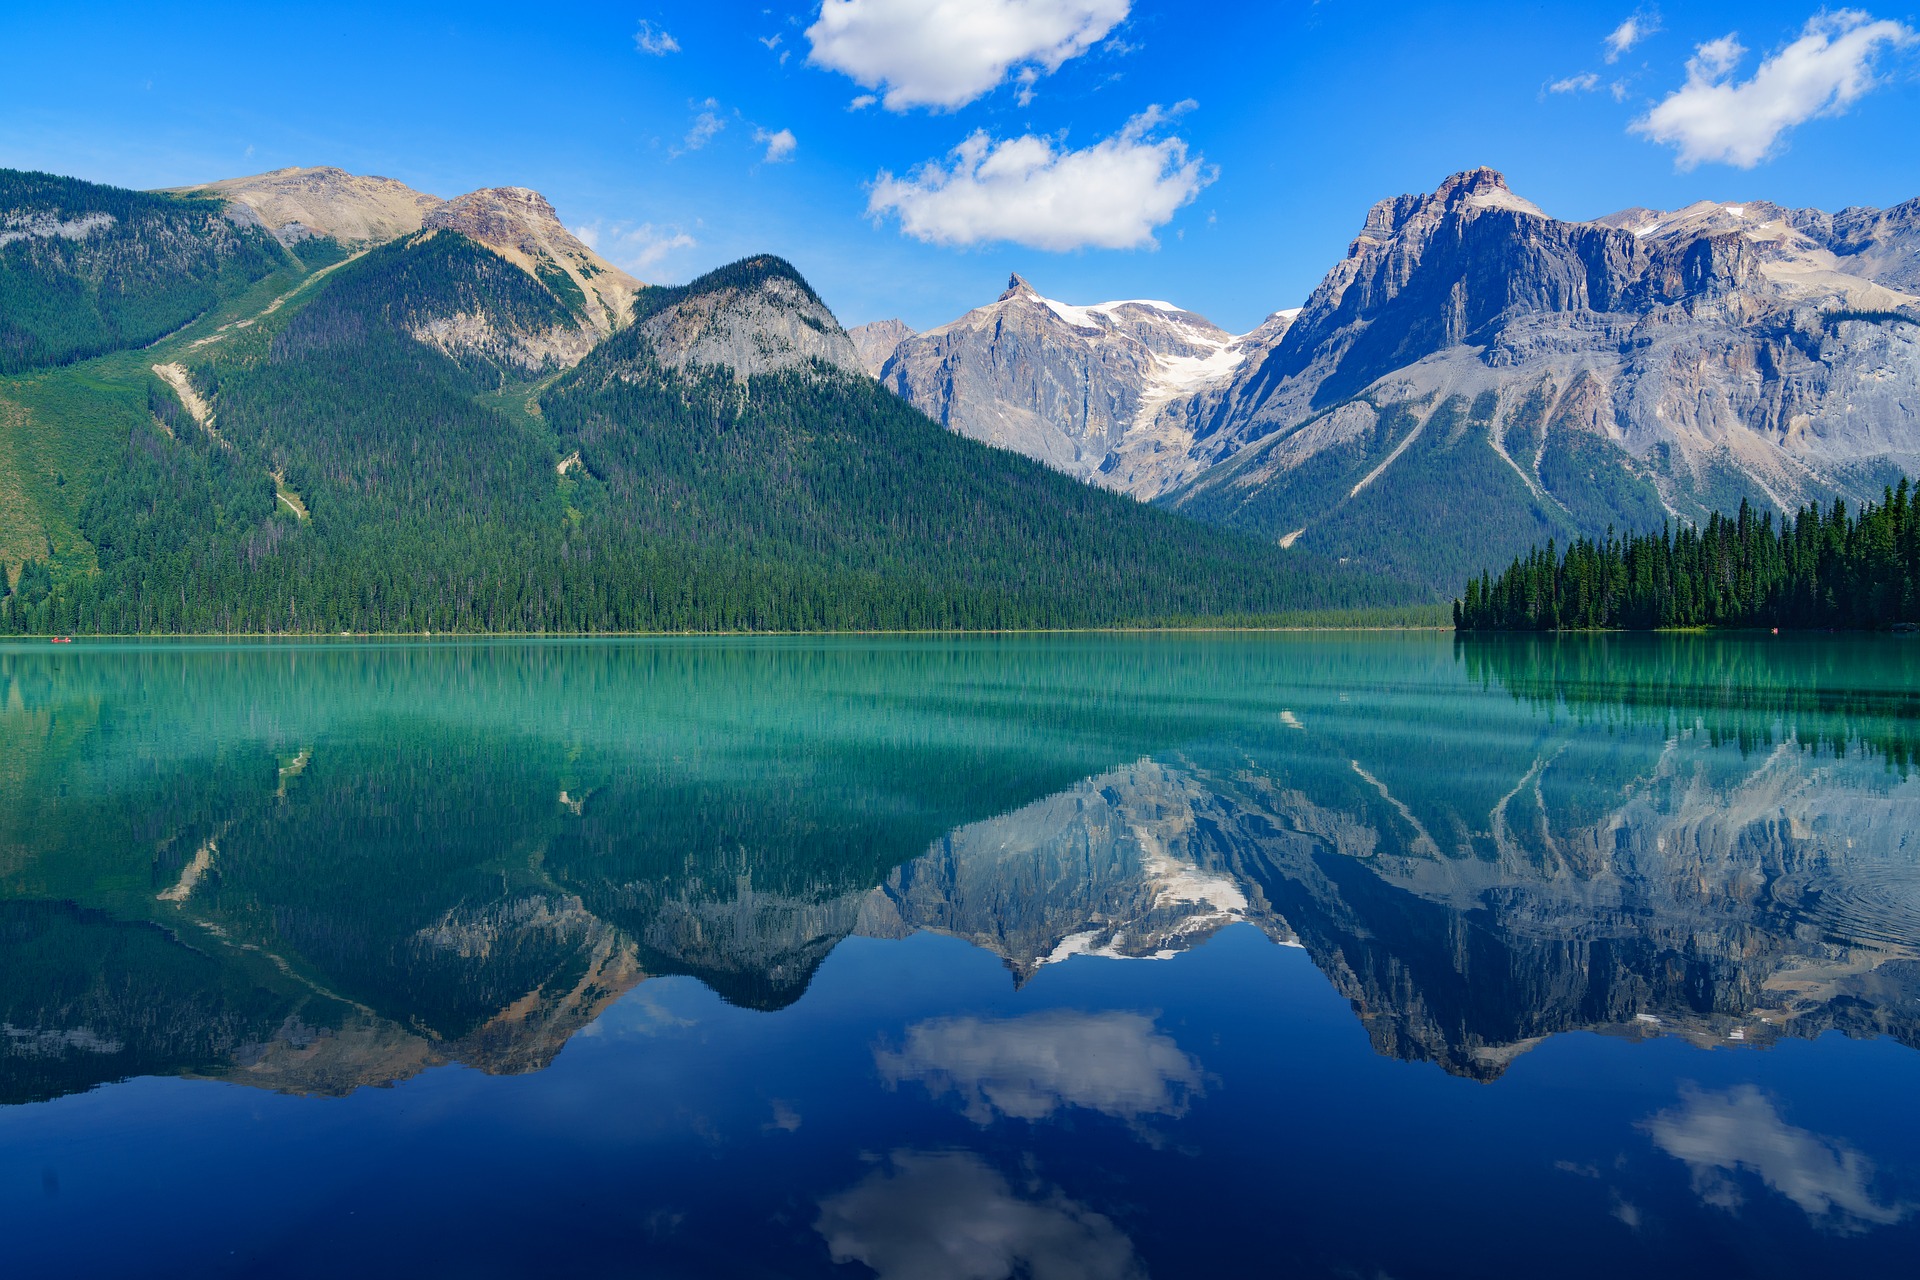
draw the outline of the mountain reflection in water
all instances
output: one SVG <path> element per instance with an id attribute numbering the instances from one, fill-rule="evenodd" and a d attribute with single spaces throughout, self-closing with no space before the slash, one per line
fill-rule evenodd
<path id="1" fill-rule="evenodd" d="M 31 1104 L 136 1076 L 207 1077 L 286 1093 L 341 1096 L 457 1062 L 493 1075 L 536 1073 L 614 1006 L 676 1026 L 651 980 L 688 974 L 736 1007 L 786 1011 L 845 939 L 949 935 L 997 955 L 1018 987 L 1073 957 L 1175 958 L 1235 927 L 1301 950 L 1353 1009 L 1376 1053 L 1491 1082 L 1546 1038 L 1576 1030 L 1742 1051 L 1826 1032 L 1920 1044 L 1920 778 L 1913 777 L 1920 645 L 1872 638 L 1543 640 L 1349 636 L 386 645 L 7 647 L 0 661 L 0 1103 Z M 983 1017 L 932 1004 L 863 1049 L 873 1079 L 902 1101 L 939 1101 L 979 1128 L 1094 1113 L 1157 1145 L 1219 1086 L 1154 1009 L 1051 1009 Z M 833 1260 L 918 1275 L 945 1225 L 906 1238 L 880 1228 L 904 1213 L 972 1201 L 1041 1242 L 955 1274 L 1133 1275 L 1143 1264 L 1115 1222 L 1057 1186 L 1025 1185 L 971 1151 L 899 1147 L 819 1204 L 813 1232 Z M 1702 1204 L 1735 1203 L 1752 1177 L 1836 1231 L 1865 1232 L 1909 1217 L 1851 1146 L 1792 1124 L 1763 1092 L 1690 1087 L 1640 1127 L 1687 1174 Z M 803 1116 L 774 1098 L 770 1131 L 798 1130 Z"/>

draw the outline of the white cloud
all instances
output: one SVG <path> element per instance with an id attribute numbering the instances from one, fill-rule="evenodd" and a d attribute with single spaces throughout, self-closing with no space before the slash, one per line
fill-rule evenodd
<path id="1" fill-rule="evenodd" d="M 1016 1274 L 1034 1280 L 1144 1280 L 1145 1272 L 1129 1239 L 1109 1219 L 1054 1189 L 1040 1199 L 1017 1196 L 1005 1178 L 974 1153 L 895 1151 L 885 1166 L 847 1190 L 823 1200 L 816 1226 L 836 1263 L 862 1262 L 884 1280 L 1008 1280 Z"/>
<path id="2" fill-rule="evenodd" d="M 1561 94 L 1579 92 L 1592 92 L 1600 86 L 1600 77 L 1595 73 L 1587 72 L 1556 81 L 1548 85 L 1548 93 Z"/>
<path id="3" fill-rule="evenodd" d="M 1002 240 L 1044 250 L 1064 251 L 1086 247 L 1125 248 L 1156 245 L 1153 233 L 1213 179 L 1198 157 L 1191 157 L 1182 138 L 1155 136 L 1160 125 L 1192 104 L 1183 102 L 1170 113 L 1156 106 L 1133 118 L 1119 134 L 1079 151 L 1056 147 L 1054 139 L 1030 135 L 998 142 L 978 131 L 952 150 L 947 163 L 932 161 L 900 179 L 883 169 L 873 185 L 867 210 L 871 216 L 897 215 L 904 233 L 930 243 L 955 246 Z"/>
<path id="4" fill-rule="evenodd" d="M 644 280 L 671 255 L 679 251 L 696 247 L 698 241 L 678 228 L 659 228 L 650 223 L 637 224 L 595 222 L 571 228 L 574 235 L 608 260 Z"/>
<path id="5" fill-rule="evenodd" d="M 1121 1012 L 1097 1014 L 1063 1011 L 1033 1014 L 1013 1019 L 941 1018 L 909 1027 L 903 1048 L 875 1050 L 878 1075 L 890 1085 L 919 1080 L 936 1098 L 950 1091 L 958 1095 L 969 1118 L 985 1126 L 997 1114 L 1030 1121 L 1042 1120 L 1063 1107 L 1082 1107 L 1126 1120 L 1182 1114 L 1202 1083 L 1200 1067 L 1145 1015 Z"/>
<path id="6" fill-rule="evenodd" d="M 1695 1192 L 1704 1202 L 1730 1211 L 1739 1208 L 1745 1197 L 1731 1175 L 1742 1170 L 1758 1175 L 1763 1184 L 1787 1198 L 1820 1224 L 1848 1234 L 1898 1222 L 1910 1214 L 1914 1206 L 1882 1203 L 1871 1194 L 1874 1164 L 1849 1145 L 1785 1123 L 1769 1099 L 1751 1084 L 1721 1092 L 1685 1091 L 1681 1106 L 1653 1115 L 1643 1126 L 1660 1149 L 1689 1165 Z"/>
<path id="7" fill-rule="evenodd" d="M 879 100 L 877 96 L 872 94 L 860 94 L 851 100 L 848 107 L 849 111 L 859 111 L 875 105 Z"/>
<path id="8" fill-rule="evenodd" d="M 641 20 L 638 25 L 634 39 L 637 51 L 654 56 L 662 56 L 680 51 L 680 46 L 673 36 L 664 30 L 656 29 L 649 21 Z"/>
<path id="9" fill-rule="evenodd" d="M 805 32 L 811 44 L 810 63 L 846 74 L 864 87 L 884 91 L 884 106 L 902 112 L 917 106 L 954 110 L 992 91 L 1017 67 L 1025 77 L 1023 94 L 1030 93 L 1031 81 L 1090 49 L 1127 16 L 1131 0 L 824 0 L 818 20 Z"/>
<path id="10" fill-rule="evenodd" d="M 1636 45 L 1662 29 L 1658 11 L 1636 13 L 1625 20 L 1604 39 L 1605 61 L 1610 65 L 1615 63 Z"/>
<path id="11" fill-rule="evenodd" d="M 764 162 L 769 163 L 778 163 L 790 160 L 797 146 L 797 140 L 791 130 L 785 128 L 772 132 L 757 127 L 754 134 L 754 142 L 765 145 Z"/>
<path id="12" fill-rule="evenodd" d="M 1737 84 L 1731 76 L 1747 52 L 1734 33 L 1698 46 L 1687 66 L 1687 82 L 1630 127 L 1653 141 L 1677 148 L 1677 168 L 1688 171 L 1707 161 L 1751 168 L 1772 156 L 1785 132 L 1813 118 L 1839 115 L 1877 85 L 1873 63 L 1884 49 L 1906 47 L 1916 41 L 1915 31 L 1896 21 L 1876 20 L 1858 9 L 1819 13 L 1808 21 L 1800 37 L 1763 61 L 1751 79 Z"/>
<path id="13" fill-rule="evenodd" d="M 669 153 L 674 157 L 703 148 L 726 127 L 726 120 L 718 111 L 719 103 L 714 99 L 710 98 L 699 104 L 700 109 L 681 145 Z"/>

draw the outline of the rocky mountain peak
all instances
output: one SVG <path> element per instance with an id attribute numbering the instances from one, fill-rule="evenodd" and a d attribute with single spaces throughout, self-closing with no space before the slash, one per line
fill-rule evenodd
<path id="1" fill-rule="evenodd" d="M 1185 448 L 1189 407 L 1226 384 L 1240 366 L 1280 337 L 1287 318 L 1274 318 L 1254 333 L 1237 338 L 1201 316 L 1163 300 L 1130 299 L 1078 305 L 1047 298 L 1017 273 L 999 298 L 933 330 L 897 341 L 877 374 L 886 386 L 956 433 L 1025 454 L 1068 474 L 1125 491 L 1141 492 L 1150 471 Z"/>
<path id="2" fill-rule="evenodd" d="M 716 270 L 682 287 L 649 289 L 640 295 L 635 306 L 635 327 L 661 365 L 674 369 L 721 368 L 743 382 L 756 375 L 809 368 L 816 362 L 865 377 L 866 370 L 855 344 L 811 287 L 788 262 L 771 255 L 758 255 Z"/>
<path id="3" fill-rule="evenodd" d="M 1039 297 L 1038 291 L 1018 273 L 1010 274 L 1008 286 L 996 301 L 1009 301 L 1025 296 Z"/>
<path id="4" fill-rule="evenodd" d="M 427 230 L 454 230 L 489 247 L 539 279 L 591 329 L 605 335 L 625 323 L 640 282 L 604 260 L 563 226 L 550 202 L 541 193 L 524 187 L 485 188 L 446 201 L 387 177 L 353 174 L 334 166 L 294 167 L 173 190 L 224 197 L 231 215 L 256 221 L 289 246 L 312 236 L 329 236 L 351 249 L 362 249 Z"/>
<path id="5" fill-rule="evenodd" d="M 1513 192 L 1502 174 L 1485 166 L 1450 176 L 1436 191 L 1435 198 L 1451 210 L 1482 210 L 1497 209 L 1544 218 L 1549 216 L 1536 205 Z"/>
<path id="6" fill-rule="evenodd" d="M 1502 173 L 1488 166 L 1481 166 L 1451 175 L 1442 182 L 1436 191 L 1436 196 L 1449 202 L 1502 193 L 1512 195 L 1511 189 Z"/>
<path id="7" fill-rule="evenodd" d="M 375 175 L 355 175 L 334 166 L 292 166 L 256 175 L 173 189 L 177 193 L 212 194 L 251 211 L 258 221 L 284 243 L 292 244 L 313 236 L 329 236 L 350 247 L 366 247 L 419 231 L 426 216 L 444 203 L 439 197 L 417 191 L 396 180 Z"/>
<path id="8" fill-rule="evenodd" d="M 425 219 L 426 227 L 450 227 L 494 247 L 510 244 L 524 252 L 537 252 L 540 239 L 567 234 L 551 204 L 538 192 L 524 187 L 498 187 L 481 189 L 459 196 L 441 206 Z"/>
<path id="9" fill-rule="evenodd" d="M 425 230 L 454 230 L 491 248 L 535 276 L 581 316 L 582 320 L 603 335 L 624 324 L 641 283 L 606 261 L 564 227 L 550 202 L 539 192 L 520 186 L 479 189 L 444 203 L 423 218 Z"/>
<path id="10" fill-rule="evenodd" d="M 1380 244 L 1431 229 L 1448 216 L 1470 216 L 1486 210 L 1502 210 L 1545 219 L 1547 215 L 1539 207 L 1514 193 L 1500 172 L 1485 166 L 1451 175 L 1430 194 L 1409 194 L 1378 202 L 1371 209 L 1362 230 L 1349 249 L 1349 257 L 1359 256 Z"/>

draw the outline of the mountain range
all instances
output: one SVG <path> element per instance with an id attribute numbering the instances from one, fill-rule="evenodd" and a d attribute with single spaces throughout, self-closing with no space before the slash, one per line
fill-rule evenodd
<path id="1" fill-rule="evenodd" d="M 15 630 L 548 630 L 1084 625 L 1259 617 L 1438 600 L 1539 543 L 1695 521 L 1746 502 L 1784 515 L 1811 501 L 1867 499 L 1920 464 L 1920 203 L 1830 213 L 1751 202 L 1556 220 L 1484 168 L 1373 206 L 1348 251 L 1306 302 L 1238 335 L 1166 300 L 1063 304 L 1016 275 L 999 298 L 925 334 L 892 320 L 845 330 L 798 270 L 760 255 L 678 287 L 646 286 L 597 255 L 536 191 L 497 186 L 442 200 L 394 181 L 319 166 L 155 192 L 126 191 L 46 174 L 0 173 L 0 551 Z"/>
<path id="2" fill-rule="evenodd" d="M 28 632 L 533 631 L 929 629 L 1155 624 L 1414 603 L 1415 589 L 1086 486 L 1026 458 L 943 430 L 872 380 L 854 341 L 792 265 L 760 254 L 677 287 L 645 286 L 605 261 L 566 228 L 538 192 L 503 186 L 442 200 L 392 181 L 323 168 L 288 170 L 163 193 L 129 192 L 41 174 L 0 174 L 0 353 L 0 555 L 10 587 L 0 622 Z"/>
<path id="3" fill-rule="evenodd" d="M 1636 208 L 1584 223 L 1555 219 L 1510 190 L 1501 174 L 1485 168 L 1451 176 L 1435 192 L 1381 201 L 1307 303 L 1237 337 L 1168 302 L 1124 302 L 1073 307 L 1044 297 L 1017 275 L 999 300 L 870 358 L 884 384 L 955 431 L 1021 451 L 1093 482 L 1270 540 L 1353 560 L 1445 590 L 1479 567 L 1498 567 L 1534 543 L 1701 519 L 1747 500 L 1785 515 L 1810 501 L 1870 499 L 1920 461 L 1920 202 L 1834 214 L 1757 202 L 1702 202 L 1671 213 Z"/>

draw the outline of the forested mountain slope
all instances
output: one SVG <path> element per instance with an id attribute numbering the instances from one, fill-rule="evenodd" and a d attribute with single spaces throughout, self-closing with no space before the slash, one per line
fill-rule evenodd
<path id="1" fill-rule="evenodd" d="M 281 266 L 286 256 L 281 247 L 252 221 L 230 219 L 224 202 L 130 191 L 43 173 L 0 170 L 0 374 L 64 363 L 153 341 L 202 315 L 218 301 Z"/>
<path id="2" fill-rule="evenodd" d="M 141 354 L 140 405 L 130 401 L 132 354 L 97 371 L 125 444 L 83 487 L 76 526 L 97 565 L 24 566 L 0 615 L 16 631 L 221 632 L 907 628 L 1094 625 L 1396 603 L 1411 593 L 1079 484 L 1026 459 L 950 436 L 868 379 L 848 338 L 803 279 L 778 259 L 751 259 L 681 288 L 642 291 L 631 323 L 581 358 L 591 329 L 567 290 L 452 229 L 429 229 L 361 253 L 241 321 Z"/>
<path id="3" fill-rule="evenodd" d="M 546 418 L 605 492 L 600 514 L 700 546 L 725 545 L 736 562 L 756 566 L 744 589 L 765 600 L 772 626 L 1049 626 L 1244 614 L 1392 599 L 1333 566 L 1295 558 L 1067 479 L 1025 458 L 947 434 L 858 372 L 817 358 L 747 382 L 663 368 L 646 336 L 658 322 L 650 316 L 605 344 L 543 397 Z M 756 258 L 694 283 L 676 309 L 699 308 L 716 288 L 736 290 L 747 308 L 807 287 L 784 262 Z M 821 340 L 853 356 L 836 325 Z"/>

